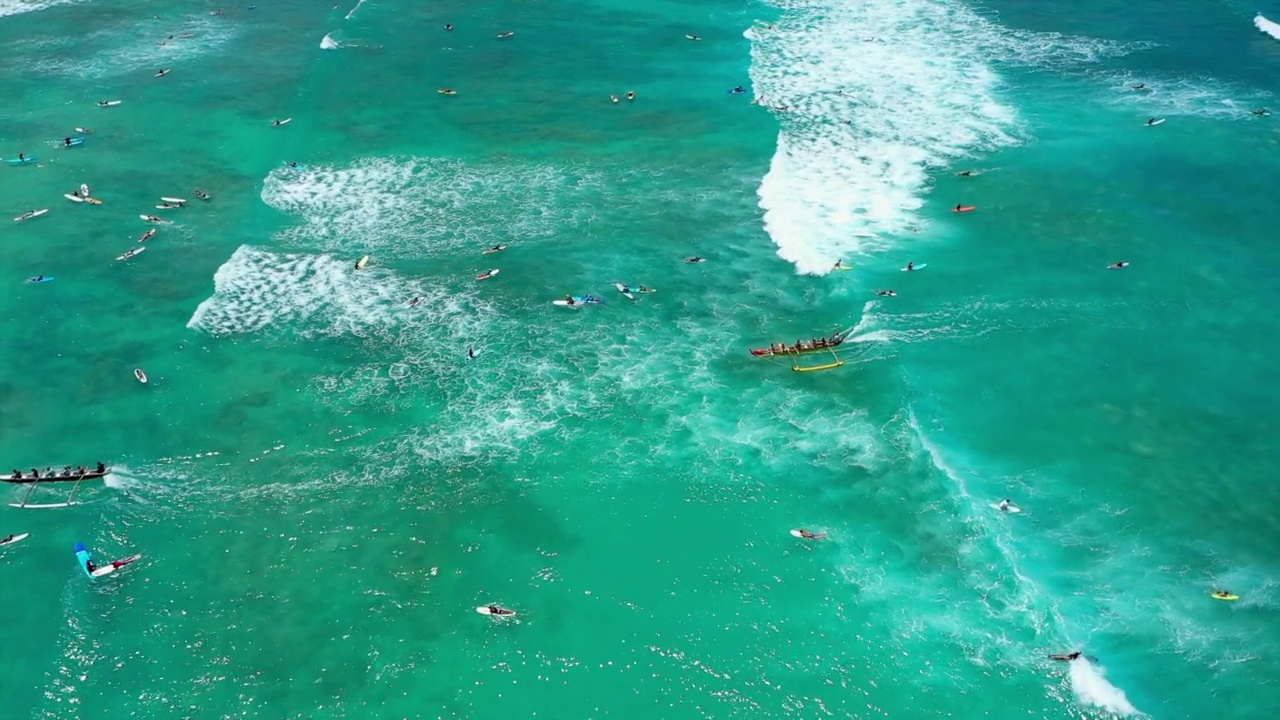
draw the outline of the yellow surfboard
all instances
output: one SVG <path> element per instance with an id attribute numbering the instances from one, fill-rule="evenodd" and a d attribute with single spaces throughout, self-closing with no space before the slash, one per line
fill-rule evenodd
<path id="1" fill-rule="evenodd" d="M 1211 593 L 1211 596 L 1217 599 L 1225 601 L 1234 601 L 1239 599 L 1239 596 L 1228 591 L 1220 590 Z"/>

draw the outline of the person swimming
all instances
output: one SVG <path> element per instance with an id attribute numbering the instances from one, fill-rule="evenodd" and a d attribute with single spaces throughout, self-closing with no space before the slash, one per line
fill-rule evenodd
<path id="1" fill-rule="evenodd" d="M 964 171 L 957 172 L 956 175 L 962 177 L 971 177 L 975 175 L 975 171 L 969 170 L 962 170 Z"/>
<path id="2" fill-rule="evenodd" d="M 876 290 L 874 291 L 876 295 L 880 296 L 895 297 L 897 294 L 895 290 L 889 289 L 884 290 Z"/>
<path id="3" fill-rule="evenodd" d="M 468 358 L 470 359 L 474 359 L 476 358 L 476 354 L 474 348 L 469 348 L 468 351 Z"/>
<path id="4" fill-rule="evenodd" d="M 1066 653 L 1057 653 L 1049 655 L 1049 659 L 1067 662 L 1074 661 L 1082 656 L 1082 652 L 1077 650 Z"/>

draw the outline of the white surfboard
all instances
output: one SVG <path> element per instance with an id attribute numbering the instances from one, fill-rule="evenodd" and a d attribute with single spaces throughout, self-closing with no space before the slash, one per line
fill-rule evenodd
<path id="1" fill-rule="evenodd" d="M 172 197 L 162 197 L 160 198 L 161 202 L 181 205 L 186 203 L 187 201 L 184 199 Z"/>
<path id="2" fill-rule="evenodd" d="M 1010 504 L 1008 507 L 1002 510 L 1011 513 L 1019 513 L 1022 511 L 1018 506 Z M 990 505 L 991 507 L 999 510 L 1000 508 L 999 503 L 991 503 Z"/>
<path id="3" fill-rule="evenodd" d="M 496 275 L 499 273 L 499 269 L 496 268 L 477 275 L 477 280 L 482 280 L 487 279 Z"/>
<path id="4" fill-rule="evenodd" d="M 365 255 L 356 262 L 355 269 L 360 270 L 364 269 L 367 265 L 370 259 L 368 255 Z"/>
<path id="5" fill-rule="evenodd" d="M 629 291 L 629 287 L 625 284 L 621 283 L 615 283 L 616 289 L 629 299 L 634 300 L 635 296 Z"/>
<path id="6" fill-rule="evenodd" d="M 70 193 L 65 193 L 64 197 L 74 202 L 80 203 L 84 203 L 84 198 L 74 194 Z"/>
<path id="7" fill-rule="evenodd" d="M 160 224 L 168 224 L 169 221 L 153 216 L 142 214 L 138 216 L 144 220 L 150 222 Z"/>
<path id="8" fill-rule="evenodd" d="M 904 272 L 922 270 L 927 267 L 927 263 L 921 263 L 923 264 L 918 264 L 911 267 L 904 267 L 900 270 Z"/>
<path id="9" fill-rule="evenodd" d="M 43 208 L 39 209 L 36 209 L 15 217 L 13 221 L 18 222 L 37 217 L 47 213 L 50 208 Z"/>
<path id="10" fill-rule="evenodd" d="M 142 554 L 135 554 L 108 564 L 100 566 L 92 572 L 93 577 L 102 577 L 113 573 L 117 570 L 134 562 L 141 558 Z"/>
<path id="11" fill-rule="evenodd" d="M 1165 118 L 1157 118 L 1144 123 L 1147 126 L 1156 126 L 1165 123 Z"/>
<path id="12" fill-rule="evenodd" d="M 86 135 L 88 134 L 92 134 L 93 131 L 90 129 L 82 127 L 76 127 L 75 130 L 78 133 Z"/>
<path id="13" fill-rule="evenodd" d="M 513 611 L 508 611 L 504 613 L 495 613 L 487 606 L 479 606 L 475 608 L 478 613 L 495 617 L 513 617 L 517 614 Z"/>
<path id="14" fill-rule="evenodd" d="M 30 533 L 22 533 L 20 534 L 16 534 L 11 538 L 7 540 L 0 541 L 0 546 L 16 543 L 28 537 Z"/>
<path id="15" fill-rule="evenodd" d="M 570 304 L 568 300 L 560 299 L 558 300 L 553 300 L 552 303 L 554 305 L 573 308 L 574 309 L 581 307 L 584 303 L 578 303 Z"/>
<path id="16" fill-rule="evenodd" d="M 154 77 L 162 77 L 170 73 L 173 70 L 170 68 L 168 69 L 161 69 L 155 73 Z"/>
<path id="17" fill-rule="evenodd" d="M 108 107 L 112 107 L 120 105 L 123 102 L 120 100 L 112 100 L 108 101 L 100 101 L 98 106 Z"/>
<path id="18" fill-rule="evenodd" d="M 795 537 L 805 539 L 825 539 L 826 534 L 825 532 L 813 533 L 819 537 L 810 538 L 806 538 L 803 534 L 800 529 L 791 529 L 790 534 Z"/>
<path id="19" fill-rule="evenodd" d="M 289 117 L 282 120 L 273 120 L 272 122 L 274 126 L 281 126 L 286 125 L 291 122 L 293 118 Z"/>
<path id="20" fill-rule="evenodd" d="M 126 260 L 140 254 L 146 250 L 147 246 L 144 245 L 130 250 L 117 257 L 116 260 Z"/>
<path id="21" fill-rule="evenodd" d="M 134 374 L 138 381 L 143 384 L 148 384 L 148 378 L 144 371 L 140 368 L 134 368 Z"/>

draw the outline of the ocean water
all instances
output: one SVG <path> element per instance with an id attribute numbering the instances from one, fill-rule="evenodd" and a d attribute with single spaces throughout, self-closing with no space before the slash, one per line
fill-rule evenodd
<path id="1" fill-rule="evenodd" d="M 1115 718 L 1271 717 L 1280 709 L 1271 689 L 1280 673 L 1280 542 L 1273 530 L 1280 456 L 1268 439 L 1280 413 L 1274 358 L 1277 346 L 1277 120 L 1249 110 L 1276 109 L 1280 42 L 1253 24 L 1280 7 L 1074 0 L 1056 5 L 915 0 L 656 3 L 265 2 L 256 7 L 104 0 L 59 3 L 0 0 L 0 155 L 37 154 L 40 164 L 0 168 L 0 198 L 10 215 L 48 206 L 48 215 L 4 227 L 8 291 L 0 294 L 0 450 L 17 467 L 107 462 L 114 472 L 64 509 L 0 508 L 0 534 L 32 533 L 0 551 L 6 718 Z M 822 334 L 848 328 L 840 369 L 800 374 L 746 349 Z M 72 559 L 77 540 L 105 559 L 144 552 L 141 562 L 90 583 Z M 167 218 L 141 256 L 119 262 L 155 213 Z M 607 302 L 575 310 L 549 304 L 565 294 L 600 293 Z M 520 613 L 499 623 L 473 610 L 493 601 Z M 82 148 L 55 147 L 76 126 L 93 129 Z M 99 207 L 60 198 L 88 182 Z M 1046 655 L 1075 648 L 1093 659 L 1060 664 Z M 189 198 L 182 210 L 154 210 L 160 195 Z M 630 302 L 614 282 L 658 288 Z M 814 543 L 790 536 L 797 526 L 829 533 Z M 67 489 L 41 486 L 39 502 L 58 502 Z M 1023 509 L 1013 516 L 992 507 L 1007 496 Z M 1232 604 L 1209 597 L 1222 586 L 1242 596 Z"/>

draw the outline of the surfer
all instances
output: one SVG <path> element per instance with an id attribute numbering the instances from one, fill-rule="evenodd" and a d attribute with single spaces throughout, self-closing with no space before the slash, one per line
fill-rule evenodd
<path id="1" fill-rule="evenodd" d="M 71 146 L 72 144 L 72 138 L 70 137 L 65 137 L 63 143 L 64 146 Z"/>
<path id="2" fill-rule="evenodd" d="M 1270 115 L 1270 111 L 1266 107 L 1262 108 L 1256 108 L 1250 111 L 1254 116 L 1266 116 Z"/>
<path id="3" fill-rule="evenodd" d="M 44 277 L 42 274 L 35 277 L 33 281 L 33 282 L 38 283 L 43 281 Z"/>
<path id="4" fill-rule="evenodd" d="M 1163 118 L 1156 118 L 1152 117 L 1145 124 L 1148 126 L 1153 126 L 1158 124 L 1163 121 Z"/>
<path id="5" fill-rule="evenodd" d="M 485 607 L 490 613 L 492 615 L 497 615 L 501 616 L 508 615 L 515 615 L 514 611 L 502 607 L 494 604 L 491 604 Z"/>
<path id="6" fill-rule="evenodd" d="M 274 126 L 281 126 L 283 125 L 285 121 L 283 120 L 277 119 L 273 119 L 273 122 L 272 120 Z"/>
<path id="7" fill-rule="evenodd" d="M 1146 83 L 1137 83 L 1139 84 L 1130 85 L 1130 88 L 1136 90 L 1141 90 L 1146 89 Z"/>
<path id="8" fill-rule="evenodd" d="M 1215 590 L 1212 594 L 1215 598 L 1222 599 L 1235 599 L 1235 595 L 1229 591 L 1219 589 L 1221 590 Z"/>
<path id="9" fill-rule="evenodd" d="M 970 177 L 974 176 L 975 172 L 971 170 L 964 170 L 956 173 L 957 176 L 964 177 Z"/>
<path id="10" fill-rule="evenodd" d="M 1071 651 L 1073 652 L 1052 654 L 1047 657 L 1054 660 L 1068 662 L 1076 660 L 1082 656 L 1082 651 Z"/>
<path id="11" fill-rule="evenodd" d="M 699 41 L 701 40 L 700 36 L 699 36 L 695 34 L 686 34 L 686 38 L 693 41 Z"/>
<path id="12" fill-rule="evenodd" d="M 422 299 L 418 296 L 414 296 L 407 304 L 408 307 L 413 307 L 417 305 Z"/>
<path id="13" fill-rule="evenodd" d="M 485 252 L 499 252 L 505 250 L 507 246 L 503 244 L 497 244 L 499 245 L 492 246 L 486 249 Z"/>
<path id="14" fill-rule="evenodd" d="M 20 152 L 18 156 L 19 161 L 21 162 L 25 162 L 26 158 L 25 154 Z"/>
<path id="15" fill-rule="evenodd" d="M 740 94 L 745 92 L 744 88 L 741 84 L 728 91 L 731 94 Z"/>
<path id="16" fill-rule="evenodd" d="M 650 288 L 642 285 L 637 288 L 638 292 L 647 294 L 656 292 L 656 289 Z"/>
<path id="17" fill-rule="evenodd" d="M 891 289 L 886 289 L 884 290 L 874 290 L 875 294 L 879 296 L 896 297 L 897 292 Z"/>
<path id="18" fill-rule="evenodd" d="M 8 544 L 14 540 L 16 536 L 15 534 L 10 534 L 0 540 L 0 545 Z"/>
<path id="19" fill-rule="evenodd" d="M 447 31 L 452 31 L 454 27 L 451 23 L 446 23 L 443 28 Z"/>
<path id="20" fill-rule="evenodd" d="M 798 531 L 801 537 L 807 539 L 822 539 L 826 538 L 826 533 L 815 533 L 806 529 L 800 528 Z"/>
<path id="21" fill-rule="evenodd" d="M 619 101 L 619 97 L 615 94 L 611 94 L 610 96 L 611 102 L 616 103 L 620 102 Z"/>
<path id="22" fill-rule="evenodd" d="M 572 306 L 576 304 L 575 299 L 570 295 L 565 295 L 565 301 L 567 305 Z"/>
<path id="23" fill-rule="evenodd" d="M 1010 507 L 1011 503 L 1010 499 L 1002 499 L 997 505 L 997 509 L 1004 511 L 1008 511 Z"/>
<path id="24" fill-rule="evenodd" d="M 90 559 L 85 559 L 85 567 L 87 571 L 91 574 L 95 572 L 99 567 Z"/>
<path id="25" fill-rule="evenodd" d="M 1108 269 L 1121 269 L 1129 266 L 1130 263 L 1127 261 L 1120 261 L 1107 265 Z"/>
<path id="26" fill-rule="evenodd" d="M 152 237 L 156 234 L 156 229 L 152 228 L 140 236 L 138 242 L 144 242 Z"/>
<path id="27" fill-rule="evenodd" d="M 208 193 L 204 191 L 199 189 L 195 189 L 194 193 L 196 197 L 203 200 L 207 200 L 211 197 Z"/>
<path id="28" fill-rule="evenodd" d="M 705 258 L 698 256 L 693 256 L 683 260 L 688 263 L 700 263 L 705 261 Z"/>
<path id="29" fill-rule="evenodd" d="M 905 268 L 906 271 L 912 271 L 915 269 L 914 262 L 910 260 Z"/>
<path id="30" fill-rule="evenodd" d="M 635 91 L 629 90 L 626 94 L 626 98 L 630 101 L 634 100 L 636 96 Z"/>
<path id="31" fill-rule="evenodd" d="M 160 223 L 158 222 L 164 222 L 163 218 L 153 215 L 148 215 L 144 217 L 148 222 L 153 222 Z"/>
<path id="32" fill-rule="evenodd" d="M 833 266 L 833 269 L 840 270 L 852 270 L 853 266 L 848 265 L 844 264 L 842 259 L 838 259 Z"/>
<path id="33" fill-rule="evenodd" d="M 468 358 L 470 359 L 474 359 L 476 358 L 476 354 L 474 348 L 469 348 L 468 351 Z"/>
<path id="34" fill-rule="evenodd" d="M 106 469 L 105 465 L 99 461 L 96 465 L 96 473 L 105 473 Z"/>
<path id="35" fill-rule="evenodd" d="M 161 77 L 166 75 L 171 72 L 171 68 L 169 69 L 162 69 L 158 71 L 155 75 L 155 77 Z M 173 39 L 171 35 L 169 39 Z"/>
<path id="36" fill-rule="evenodd" d="M 511 37 L 516 33 L 513 31 L 504 31 L 497 35 L 498 39 L 503 39 Z"/>

